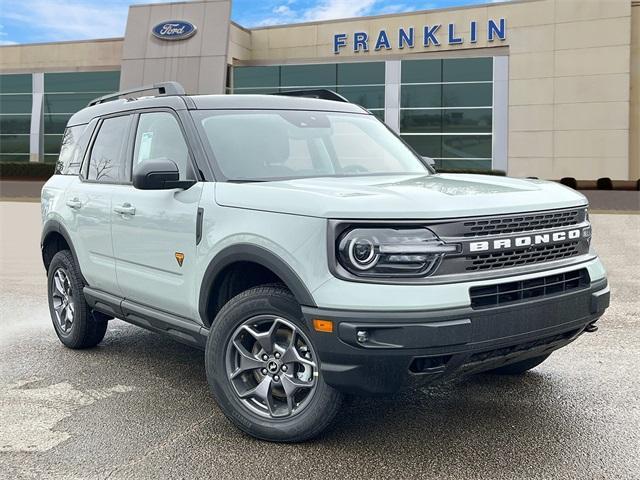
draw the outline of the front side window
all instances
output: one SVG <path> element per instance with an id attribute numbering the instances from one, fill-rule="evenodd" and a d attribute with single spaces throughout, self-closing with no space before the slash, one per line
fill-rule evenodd
<path id="1" fill-rule="evenodd" d="M 188 179 L 189 175 L 189 151 L 178 121 L 173 115 L 167 112 L 153 112 L 140 115 L 136 136 L 133 161 L 133 172 L 138 164 L 148 160 L 169 159 L 177 164 L 180 174 L 180 180 Z"/>
<path id="2" fill-rule="evenodd" d="M 221 172 L 229 180 L 247 181 L 329 176 L 408 174 L 428 174 L 429 171 L 422 161 L 380 122 L 371 115 L 310 111 L 201 111 L 195 113 Z"/>
<path id="3" fill-rule="evenodd" d="M 130 123 L 130 115 L 114 117 L 105 119 L 102 123 L 93 145 L 91 152 L 87 177 L 88 180 L 104 183 L 116 183 L 125 181 L 124 167 L 125 149 Z"/>

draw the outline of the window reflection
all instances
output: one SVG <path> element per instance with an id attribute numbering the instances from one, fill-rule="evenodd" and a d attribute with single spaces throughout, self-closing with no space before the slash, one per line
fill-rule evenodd
<path id="1" fill-rule="evenodd" d="M 89 162 L 88 179 L 99 182 L 110 183 L 119 182 L 124 180 L 123 169 L 123 163 L 124 157 L 123 153 L 127 130 L 129 125 L 130 116 L 120 116 L 118 117 L 108 118 L 103 121 L 92 148 Z"/>

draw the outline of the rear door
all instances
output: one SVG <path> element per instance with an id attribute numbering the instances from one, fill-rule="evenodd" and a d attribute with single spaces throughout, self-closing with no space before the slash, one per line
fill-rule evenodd
<path id="1" fill-rule="evenodd" d="M 203 184 L 199 182 L 187 190 L 178 189 L 164 190 L 137 190 L 129 183 L 114 190 L 112 201 L 112 226 L 113 244 L 119 288 L 128 300 L 187 318 L 194 318 L 194 272 L 196 257 L 196 226 L 199 202 Z M 173 160 L 179 167 L 181 180 L 195 179 L 192 158 L 180 121 L 172 110 L 159 110 L 139 114 L 134 121 L 136 125 L 127 176 L 131 179 L 131 171 L 144 162 L 162 158 Z"/>
<path id="2" fill-rule="evenodd" d="M 79 178 L 66 189 L 65 196 L 65 209 L 68 216 L 65 220 L 65 224 L 70 231 L 82 273 L 91 287 L 119 296 L 111 236 L 111 198 L 114 188 L 126 180 L 125 173 L 125 153 L 130 133 L 132 115 L 126 114 L 104 118 L 99 122 L 88 151 Z"/>

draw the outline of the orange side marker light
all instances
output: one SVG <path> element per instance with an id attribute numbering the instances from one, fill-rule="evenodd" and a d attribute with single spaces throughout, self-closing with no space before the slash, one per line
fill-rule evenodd
<path id="1" fill-rule="evenodd" d="M 331 320 L 313 319 L 313 326 L 316 331 L 321 332 L 332 333 L 333 331 L 333 323 Z"/>

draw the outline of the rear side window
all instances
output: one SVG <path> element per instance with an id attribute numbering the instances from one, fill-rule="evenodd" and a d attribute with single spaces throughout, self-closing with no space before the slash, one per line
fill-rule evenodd
<path id="1" fill-rule="evenodd" d="M 130 119 L 130 115 L 114 117 L 105 119 L 101 125 L 91 150 L 87 175 L 87 180 L 105 183 L 120 183 L 125 181 L 125 147 L 129 131 Z"/>
<path id="2" fill-rule="evenodd" d="M 84 125 L 79 125 L 66 128 L 63 136 L 61 148 L 55 170 L 55 174 L 64 175 L 78 175 L 80 170 L 83 154 L 90 135 L 85 134 L 88 129 L 86 124 Z"/>

